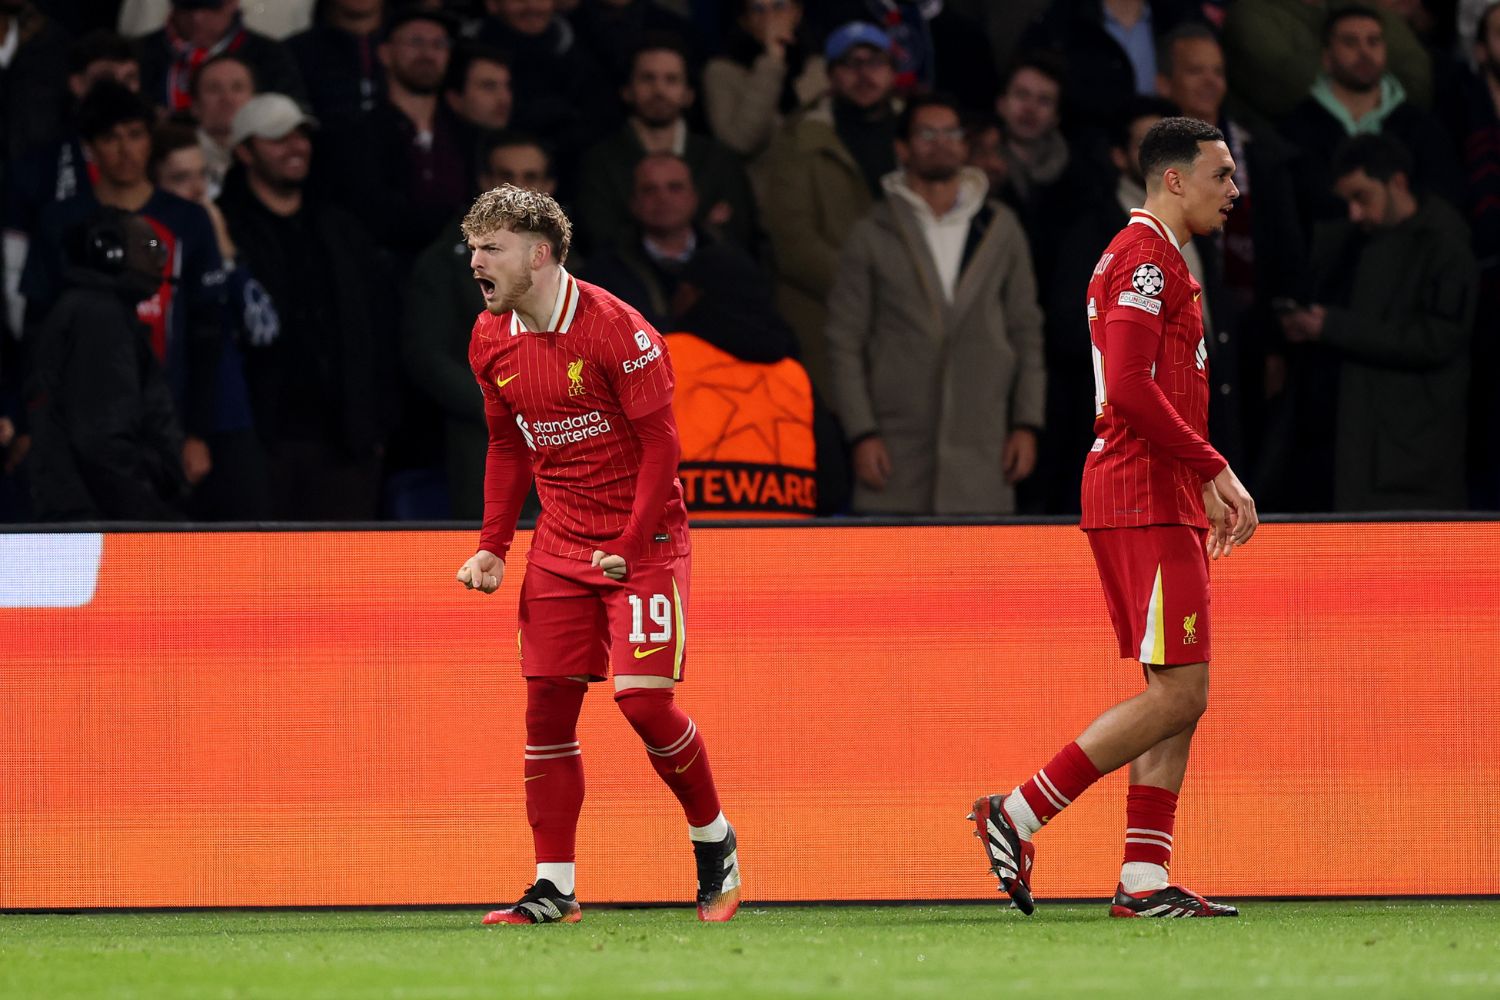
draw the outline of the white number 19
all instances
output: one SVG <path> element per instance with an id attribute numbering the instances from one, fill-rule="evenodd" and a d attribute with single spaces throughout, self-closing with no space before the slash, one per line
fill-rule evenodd
<path id="1" fill-rule="evenodd" d="M 663 594 L 651 595 L 649 605 L 649 617 L 660 629 L 650 633 L 649 638 L 644 631 L 644 614 L 646 610 L 640 597 L 633 594 L 628 597 L 632 614 L 632 629 L 628 641 L 632 643 L 663 642 L 670 641 L 672 637 L 672 609 L 670 600 Z"/>

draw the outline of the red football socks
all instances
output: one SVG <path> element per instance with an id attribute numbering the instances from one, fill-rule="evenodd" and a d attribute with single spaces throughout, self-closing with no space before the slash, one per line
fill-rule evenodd
<path id="1" fill-rule="evenodd" d="M 1042 769 L 1020 787 L 1020 792 L 1035 814 L 1040 824 L 1048 822 L 1102 776 L 1077 743 L 1073 742 L 1065 747 Z"/>
<path id="2" fill-rule="evenodd" d="M 1130 785 L 1127 794 L 1127 825 L 1124 848 L 1124 863 L 1138 862 L 1158 865 L 1165 869 L 1170 866 L 1173 841 L 1173 831 L 1178 795 L 1166 789 L 1152 786 Z"/>
<path id="3" fill-rule="evenodd" d="M 689 825 L 697 827 L 706 826 L 720 815 L 720 804 L 703 741 L 693 721 L 675 705 L 673 689 L 668 688 L 631 688 L 616 693 L 615 698 L 623 713 L 645 744 L 652 766 L 682 804 Z"/>
<path id="4" fill-rule="evenodd" d="M 527 813 L 532 832 L 537 863 L 572 863 L 575 859 L 576 829 L 584 797 L 584 776 L 576 725 L 588 685 L 563 678 L 527 678 L 526 744 L 524 774 Z"/>

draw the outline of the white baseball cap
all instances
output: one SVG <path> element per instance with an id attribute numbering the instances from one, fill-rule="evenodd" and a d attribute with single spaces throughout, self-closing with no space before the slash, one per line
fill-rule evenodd
<path id="1" fill-rule="evenodd" d="M 234 116 L 231 127 L 230 146 L 237 146 L 252 137 L 275 140 L 283 138 L 295 129 L 304 125 L 316 128 L 319 122 L 309 114 L 291 97 L 277 93 L 264 93 L 252 97 Z"/>

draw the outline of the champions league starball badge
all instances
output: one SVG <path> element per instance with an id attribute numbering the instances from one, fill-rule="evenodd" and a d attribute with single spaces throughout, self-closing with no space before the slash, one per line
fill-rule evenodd
<path id="1" fill-rule="evenodd" d="M 1164 287 L 1164 277 L 1162 272 L 1156 265 L 1147 263 L 1136 268 L 1132 276 L 1132 285 L 1137 292 L 1149 296 L 1159 296 Z"/>

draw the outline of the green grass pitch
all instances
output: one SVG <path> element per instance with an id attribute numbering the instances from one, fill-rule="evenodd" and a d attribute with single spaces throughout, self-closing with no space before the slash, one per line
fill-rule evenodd
<path id="1" fill-rule="evenodd" d="M 1238 920 L 1111 920 L 1104 905 L 1046 905 L 1030 920 L 999 906 L 745 907 L 731 925 L 699 925 L 688 909 L 622 910 L 586 907 L 583 923 L 573 926 L 481 928 L 478 911 L 233 912 L 0 916 L 0 997 L 424 998 L 679 997 L 1161 997 L 1500 997 L 1500 901 L 1401 901 L 1391 902 L 1246 903 Z"/>

